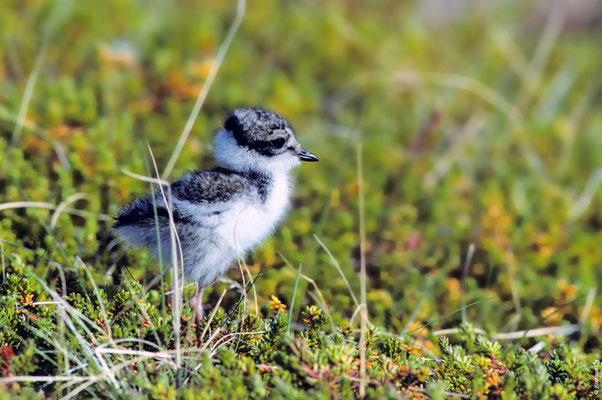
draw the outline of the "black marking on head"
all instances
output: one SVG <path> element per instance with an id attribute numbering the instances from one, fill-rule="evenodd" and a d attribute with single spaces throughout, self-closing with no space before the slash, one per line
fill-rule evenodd
<path id="1" fill-rule="evenodd" d="M 287 150 L 283 147 L 292 134 L 292 129 L 286 120 L 280 115 L 264 109 L 257 107 L 249 109 L 237 109 L 232 112 L 225 121 L 224 128 L 232 133 L 238 144 L 256 151 L 265 156 L 273 156 Z"/>
<path id="2" fill-rule="evenodd" d="M 249 142 L 245 134 L 245 131 L 240 122 L 238 118 L 233 114 L 229 115 L 224 124 L 224 128 L 232 133 L 238 144 L 244 146 L 249 146 Z"/>

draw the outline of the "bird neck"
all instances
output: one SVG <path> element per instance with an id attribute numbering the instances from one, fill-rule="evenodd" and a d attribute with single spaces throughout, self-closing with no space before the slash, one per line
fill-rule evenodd
<path id="1" fill-rule="evenodd" d="M 255 187 L 263 202 L 265 202 L 275 194 L 288 196 L 290 188 L 290 183 L 289 174 L 286 172 L 270 172 L 254 170 L 247 170 L 238 172 L 248 179 L 249 182 Z"/>
<path id="2" fill-rule="evenodd" d="M 289 175 L 289 171 L 275 171 L 268 169 L 251 168 L 247 167 L 241 168 L 237 168 L 231 165 L 224 165 L 220 167 L 252 180 L 262 180 L 269 181 L 286 178 L 284 179 L 288 179 Z"/>

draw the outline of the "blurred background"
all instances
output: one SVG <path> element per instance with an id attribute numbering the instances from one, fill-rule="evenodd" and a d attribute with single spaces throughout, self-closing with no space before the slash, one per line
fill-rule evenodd
<path id="1" fill-rule="evenodd" d="M 300 279 L 296 309 L 301 304 L 324 304 L 337 324 L 348 323 L 356 307 L 345 282 L 359 298 L 362 231 L 364 235 L 369 321 L 395 334 L 430 323 L 429 329 L 454 328 L 464 321 L 494 332 L 583 323 L 586 334 L 579 338 L 586 349 L 600 348 L 602 259 L 602 4 L 599 0 L 553 1 L 386 1 L 274 1 L 248 2 L 242 20 L 170 177 L 174 179 L 188 170 L 212 167 L 212 139 L 227 112 L 237 106 L 260 105 L 281 113 L 290 121 L 303 145 L 322 160 L 297 170 L 294 206 L 279 232 L 246 260 L 252 275 L 261 274 L 254 284 L 260 309 L 273 294 L 289 306 L 299 265 L 307 279 Z M 109 218 L 127 201 L 151 188 L 123 171 L 148 175 L 148 141 L 161 172 L 169 162 L 198 94 L 218 61 L 216 56 L 236 15 L 236 1 L 38 1 L 4 0 L 0 8 L 0 232 L 4 270 L 50 277 L 55 267 L 25 248 L 48 255 L 60 265 L 80 258 L 100 285 L 118 284 L 125 273 L 147 284 L 160 270 L 146 251 L 106 248 L 111 239 Z M 215 302 L 223 289 L 242 278 L 237 268 L 207 293 L 206 303 Z M 240 295 L 232 289 L 223 304 L 230 307 Z M 49 205 L 66 205 L 58 214 Z"/>

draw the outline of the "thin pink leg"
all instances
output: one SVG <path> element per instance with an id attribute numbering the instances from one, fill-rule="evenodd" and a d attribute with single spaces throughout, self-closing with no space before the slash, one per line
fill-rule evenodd
<path id="1" fill-rule="evenodd" d="M 204 288 L 199 285 L 198 284 L 196 290 L 191 300 L 191 306 L 195 311 L 195 321 L 198 325 L 201 320 L 204 316 L 204 312 L 203 308 L 202 299 Z"/>

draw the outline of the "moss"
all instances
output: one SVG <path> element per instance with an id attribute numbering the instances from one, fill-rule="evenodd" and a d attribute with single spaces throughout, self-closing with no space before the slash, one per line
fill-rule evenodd
<path id="1" fill-rule="evenodd" d="M 226 288 L 220 307 L 197 325 L 192 310 L 185 304 L 177 320 L 170 295 L 170 273 L 150 286 L 162 268 L 147 251 L 125 248 L 112 240 L 110 216 L 134 195 L 152 191 L 148 184 L 123 173 L 148 174 L 148 142 L 160 170 L 166 165 L 235 11 L 229 2 L 185 2 L 167 6 L 161 2 L 105 1 L 100 8 L 90 3 L 6 0 L 0 7 L 0 262 L 0 363 L 2 398 L 48 396 L 170 398 L 355 398 L 364 386 L 366 398 L 444 398 L 461 395 L 477 399 L 596 398 L 594 387 L 601 356 L 602 200 L 599 189 L 602 154 L 599 73 L 601 58 L 596 22 L 585 24 L 577 11 L 550 37 L 543 8 L 521 1 L 497 2 L 456 13 L 435 2 L 329 2 L 318 7 L 311 2 L 248 2 L 245 17 L 170 177 L 213 164 L 211 138 L 226 112 L 238 105 L 263 105 L 285 114 L 305 147 L 320 156 L 320 163 L 302 167 L 297 174 L 295 199 L 289 217 L 272 239 L 247 258 L 248 274 L 257 279 L 242 292 L 238 268 L 205 292 L 205 304 L 215 305 Z M 368 326 L 361 336 L 359 271 L 365 259 Z M 534 329 L 580 325 L 573 334 L 531 336 Z M 22 126 L 18 122 L 31 72 L 35 79 Z M 361 376 L 359 344 L 362 335 L 366 346 L 366 376 Z M 356 152 L 361 144 L 363 182 L 359 185 Z M 31 202 L 64 207 L 17 207 L 13 202 Z M 508 340 L 498 334 L 523 330 L 525 335 Z M 359 224 L 360 188 L 363 196 L 365 224 Z M 185 287 L 184 300 L 190 298 L 193 288 Z"/>

